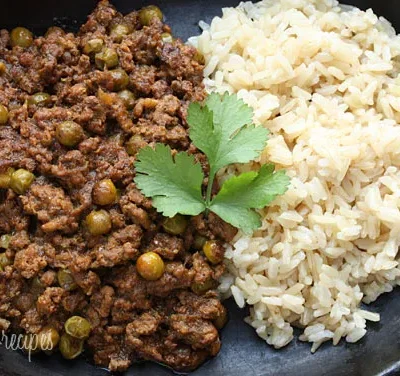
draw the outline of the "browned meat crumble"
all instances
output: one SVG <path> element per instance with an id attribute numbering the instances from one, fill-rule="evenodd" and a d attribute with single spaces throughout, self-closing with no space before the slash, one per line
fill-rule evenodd
<path id="1" fill-rule="evenodd" d="M 177 236 L 166 233 L 162 227 L 163 217 L 152 208 L 151 201 L 140 193 L 133 182 L 135 154 L 126 152 L 126 142 L 135 134 L 140 141 L 139 147 L 160 142 L 170 145 L 172 149 L 192 152 L 208 172 L 204 157 L 190 144 L 185 117 L 189 101 L 202 101 L 205 95 L 202 80 L 203 65 L 196 58 L 196 51 L 178 40 L 164 42 L 161 35 L 171 30 L 155 17 L 148 26 L 141 25 L 137 11 L 123 16 L 106 1 L 101 1 L 77 34 L 68 33 L 58 28 L 51 28 L 45 36 L 35 38 L 30 48 L 11 47 L 9 31 L 2 30 L 0 36 L 0 61 L 7 69 L 0 76 L 0 103 L 8 108 L 8 122 L 0 127 L 0 173 L 6 173 L 9 168 L 25 169 L 35 174 L 35 180 L 28 190 L 20 195 L 9 189 L 0 189 L 0 234 L 12 234 L 6 254 L 11 263 L 0 272 L 0 325 L 14 332 L 39 333 L 45 326 L 51 326 L 62 335 L 65 321 L 74 314 L 86 318 L 93 328 L 85 346 L 97 365 L 116 371 L 126 370 L 134 361 L 147 360 L 160 362 L 178 370 L 191 370 L 219 351 L 220 341 L 216 323 L 227 314 L 214 288 L 223 271 L 223 266 L 210 264 L 202 252 L 194 250 L 193 243 L 196 234 L 223 242 L 231 239 L 235 231 L 213 215 L 207 220 L 200 216 L 191 219 L 183 235 Z M 115 81 L 108 69 L 101 70 L 96 67 L 93 54 L 84 54 L 86 42 L 96 38 L 103 40 L 105 45 L 118 53 L 119 65 L 129 76 L 128 89 L 137 97 L 128 109 L 115 91 Z M 83 220 L 92 211 L 100 208 L 93 203 L 93 186 L 102 179 L 111 179 L 119 191 L 117 202 L 103 207 L 110 215 L 112 229 L 108 234 L 95 236 L 88 232 Z M 160 279 L 153 281 L 144 280 L 137 272 L 135 262 L 140 255 L 150 250 L 161 256 L 165 263 L 165 271 Z M 65 147 L 56 140 L 56 126 L 63 121 L 74 121 L 83 128 L 83 137 L 75 147 Z M 57 272 L 62 269 L 69 269 L 77 288 L 67 289 L 58 285 Z M 131 32 L 118 42 L 109 31 L 117 22 L 129 25 Z M 35 104 L 28 101 L 37 92 L 46 92 L 51 96 L 45 103 Z M 208 291 L 193 290 L 193 284 L 208 285 Z"/>

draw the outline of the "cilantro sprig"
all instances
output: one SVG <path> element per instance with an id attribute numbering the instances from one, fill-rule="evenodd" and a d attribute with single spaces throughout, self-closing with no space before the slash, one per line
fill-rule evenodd
<path id="1" fill-rule="evenodd" d="M 254 171 L 243 173 L 226 180 L 217 194 L 212 198 L 212 188 L 216 175 L 220 169 L 234 163 L 247 163 L 257 158 L 265 146 L 268 138 L 268 131 L 262 127 L 256 127 L 252 122 L 253 112 L 238 96 L 226 94 L 222 96 L 215 94 L 209 95 L 204 104 L 191 103 L 188 109 L 187 121 L 189 125 L 189 135 L 194 145 L 206 155 L 210 169 L 207 188 L 204 196 L 202 190 L 204 175 L 200 164 L 195 161 L 194 156 L 182 151 L 173 156 L 170 147 L 163 144 L 156 144 L 154 149 L 147 147 L 140 150 L 137 156 L 135 183 L 145 196 L 152 198 L 154 207 L 165 216 L 172 217 L 178 213 L 195 216 L 205 211 L 212 211 L 227 222 L 249 234 L 261 226 L 261 217 L 254 209 L 261 209 L 287 190 L 290 180 L 283 170 L 275 172 L 274 164 L 263 165 L 258 172 Z"/>

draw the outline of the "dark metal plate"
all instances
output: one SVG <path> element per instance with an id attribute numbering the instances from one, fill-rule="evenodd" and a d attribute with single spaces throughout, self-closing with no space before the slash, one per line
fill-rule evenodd
<path id="1" fill-rule="evenodd" d="M 227 304 L 230 314 L 230 320 L 222 334 L 222 349 L 219 355 L 191 374 L 195 376 L 349 376 L 389 376 L 400 375 L 400 290 L 383 296 L 368 308 L 381 314 L 381 323 L 369 323 L 367 335 L 357 344 L 347 344 L 342 341 L 338 346 L 334 347 L 326 343 L 314 354 L 310 354 L 310 345 L 296 340 L 280 351 L 275 350 L 257 337 L 252 328 L 243 322 L 247 310 L 239 310 L 231 300 Z M 55 23 L 75 30 L 85 19 L 97 2 L 93 0 L 80 0 L 56 1 L 50 0 L 20 1 L 2 0 L 0 4 L 0 28 L 9 28 L 19 25 L 27 26 L 39 34 Z M 174 33 L 184 39 L 199 32 L 197 22 L 201 19 L 208 21 L 215 15 L 220 15 L 222 6 L 233 6 L 237 4 L 237 0 L 113 0 L 119 11 L 125 13 L 150 3 L 155 3 L 161 7 Z M 99 369 L 82 359 L 75 361 L 65 361 L 58 355 L 51 357 L 46 356 L 34 358 L 30 364 L 26 357 L 17 351 L 9 351 L 0 345 L 0 376 L 98 376 L 109 375 L 107 371 Z M 400 30 L 400 5 L 398 0 L 350 0 L 346 1 L 363 9 L 373 8 L 376 13 L 387 18 Z M 146 376 L 167 376 L 173 374 L 170 370 L 155 364 L 144 363 L 133 366 L 125 375 Z"/>

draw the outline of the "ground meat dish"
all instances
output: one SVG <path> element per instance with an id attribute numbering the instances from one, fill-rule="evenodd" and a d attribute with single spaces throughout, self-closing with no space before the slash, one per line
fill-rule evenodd
<path id="1" fill-rule="evenodd" d="M 90 321 L 91 331 L 85 342 L 86 352 L 92 356 L 96 364 L 114 371 L 122 371 L 138 360 L 158 361 L 178 370 L 192 370 L 208 358 L 217 354 L 220 348 L 219 330 L 227 314 L 214 289 L 224 266 L 211 264 L 196 244 L 201 239 L 212 239 L 222 243 L 232 238 L 236 231 L 215 216 L 188 218 L 187 228 L 178 236 L 167 232 L 163 226 L 164 218 L 153 209 L 151 201 L 143 196 L 133 183 L 135 155 L 141 147 L 159 142 L 170 145 L 174 151 L 184 150 L 193 154 L 207 172 L 204 156 L 195 149 L 188 138 L 186 112 L 189 102 L 204 100 L 201 58 L 195 50 L 178 40 L 166 39 L 171 30 L 156 16 L 144 26 L 138 11 L 122 16 L 107 1 L 101 1 L 77 34 L 68 33 L 58 28 L 50 28 L 45 36 L 34 38 L 30 46 L 13 46 L 11 34 L 5 30 L 0 31 L 0 104 L 8 110 L 7 118 L 0 127 L 0 172 L 2 180 L 20 168 L 35 175 L 28 189 L 4 187 L 0 191 L 0 231 L 3 262 L 0 271 L 0 328 L 19 333 L 39 333 L 48 326 L 63 335 L 65 322 L 72 316 L 80 316 Z M 148 250 L 160 255 L 166 265 L 163 275 L 158 280 L 146 280 L 137 273 L 136 259 Z M 110 181 L 117 189 L 117 199 L 111 203 L 96 206 L 93 192 L 100 181 Z M 100 209 L 107 212 L 110 223 L 105 234 L 92 234 L 85 219 L 90 213 Z M 78 139 L 67 138 L 58 127 L 66 121 L 79 126 Z M 114 32 L 122 24 L 128 32 L 122 37 Z M 60 280 L 60 271 L 71 280 L 67 283 Z M 110 56 L 101 57 L 105 50 Z"/>

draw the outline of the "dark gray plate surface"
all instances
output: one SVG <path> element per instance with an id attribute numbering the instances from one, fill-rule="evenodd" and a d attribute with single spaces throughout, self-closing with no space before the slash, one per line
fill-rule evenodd
<path id="1" fill-rule="evenodd" d="M 342 341 L 336 348 L 326 343 L 314 354 L 310 354 L 310 345 L 296 340 L 280 351 L 274 350 L 256 336 L 253 330 L 242 321 L 247 312 L 236 308 L 232 301 L 227 303 L 231 319 L 222 334 L 222 350 L 218 355 L 190 375 L 199 376 L 343 376 L 400 375 L 400 290 L 382 297 L 368 308 L 381 314 L 381 322 L 368 325 L 368 334 L 357 344 L 346 344 Z M 52 0 L 20 1 L 2 0 L 0 10 L 0 28 L 9 28 L 19 25 L 27 26 L 39 33 L 55 23 L 74 29 L 82 22 L 95 5 L 94 0 Z M 156 1 L 136 0 L 114 0 L 113 2 L 120 11 L 125 13 L 146 4 L 155 3 L 161 7 L 175 35 L 186 38 L 199 32 L 197 22 L 201 19 L 208 21 L 215 15 L 220 15 L 222 6 L 232 6 L 238 3 L 234 0 L 162 0 Z M 31 364 L 19 351 L 8 351 L 0 345 L 0 376 L 62 376 L 66 375 L 87 376 L 108 376 L 108 372 L 94 367 L 82 359 L 71 362 L 65 361 L 58 356 L 34 358 Z M 377 14 L 385 16 L 400 30 L 400 0 L 350 0 L 346 2 L 364 9 L 372 7 Z M 134 366 L 125 374 L 139 376 L 163 376 L 172 375 L 172 371 L 155 364 L 145 363 Z"/>

